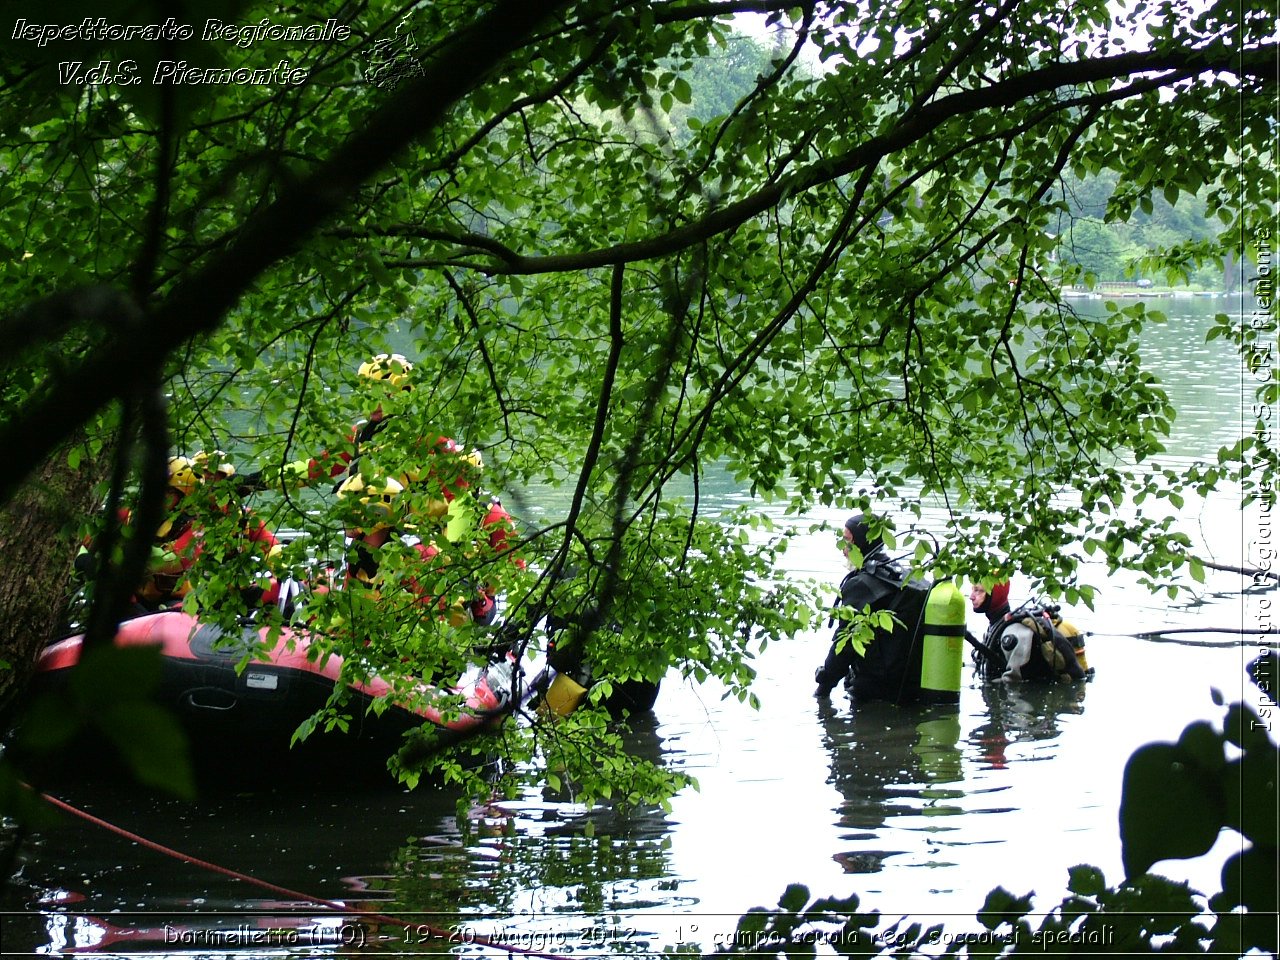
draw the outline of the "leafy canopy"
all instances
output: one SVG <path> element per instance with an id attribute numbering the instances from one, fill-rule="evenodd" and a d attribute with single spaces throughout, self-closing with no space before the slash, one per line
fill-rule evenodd
<path id="1" fill-rule="evenodd" d="M 1192 562 L 1186 536 L 1136 504 L 1239 480 L 1250 498 L 1275 455 L 1258 434 L 1190 473 L 1158 465 L 1174 410 L 1136 351 L 1139 332 L 1161 317 L 1137 303 L 1095 319 L 1075 314 L 1058 289 L 1087 277 L 1056 257 L 1066 178 L 1114 177 L 1108 220 L 1191 193 L 1227 228 L 1194 248 L 1150 253 L 1143 269 L 1179 275 L 1191 259 L 1248 258 L 1270 238 L 1274 22 L 1262 4 L 1211 3 L 1192 15 L 1176 4 L 1012 0 L 990 7 L 944 3 L 611 2 L 344 4 L 345 40 L 219 42 L 192 40 L 4 39 L 0 203 L 5 352 L 3 440 L 15 457 L 2 494 L 84 425 L 90 450 L 117 451 L 116 490 L 155 509 L 168 450 L 224 449 L 267 482 L 252 504 L 271 524 L 305 532 L 275 563 L 305 578 L 339 555 L 351 508 L 321 484 L 290 484 L 288 464 L 343 447 L 347 426 L 373 410 L 352 370 L 375 352 L 406 352 L 417 364 L 414 393 L 383 398 L 397 416 L 372 461 L 390 476 L 438 436 L 484 451 L 485 484 L 517 512 L 524 569 L 469 542 L 447 543 L 429 575 L 404 551 L 383 561 L 387 598 L 410 577 L 432 576 L 426 595 L 445 597 L 482 579 L 506 595 L 508 620 L 522 632 L 553 609 L 577 619 L 597 677 L 659 679 L 672 666 L 748 698 L 751 651 L 815 621 L 814 590 L 775 579 L 786 531 L 753 540 L 744 531 L 762 516 L 718 517 L 702 501 L 706 484 L 727 475 L 766 502 L 879 507 L 903 529 L 929 500 L 951 509 L 929 564 L 937 571 L 989 575 L 1018 566 L 1070 600 L 1091 601 L 1073 544 L 1158 581 Z M 367 670 L 403 677 L 455 668 L 484 640 L 413 602 L 373 602 L 336 591 L 309 607 L 316 628 Z M 231 69 L 268 67 L 284 57 L 307 75 L 301 84 L 155 83 L 160 60 Z M 311 7 L 225 1 L 200 14 L 242 24 L 322 22 Z M 59 63 L 135 63 L 138 83 L 63 84 Z M 238 578 L 219 568 L 198 572 L 197 609 L 234 613 Z M 735 12 L 766 13 L 773 46 L 748 43 L 732 32 Z M 610 783 L 578 748 L 561 751 L 590 796 Z M 169 7 L 140 1 L 120 22 L 163 23 Z M 105 633 L 126 588 L 97 592 Z M 1241 351 L 1269 333 L 1220 323 Z M 60 24 L 99 14 L 86 2 L 59 6 Z"/>

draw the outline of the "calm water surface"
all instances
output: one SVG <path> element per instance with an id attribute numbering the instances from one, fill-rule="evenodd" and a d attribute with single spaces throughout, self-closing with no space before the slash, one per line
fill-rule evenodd
<path id="1" fill-rule="evenodd" d="M 1070 866 L 1085 862 L 1101 867 L 1111 883 L 1122 879 L 1117 819 L 1123 765 L 1134 748 L 1153 739 L 1173 739 L 1193 718 L 1221 719 L 1210 692 L 1256 701 L 1242 670 L 1253 651 L 1226 634 L 1189 635 L 1168 643 L 1132 635 L 1171 626 L 1239 627 L 1242 619 L 1239 576 L 1212 573 L 1204 588 L 1173 603 L 1150 595 L 1131 577 L 1097 573 L 1099 611 L 1067 610 L 1069 619 L 1094 633 L 1089 649 L 1096 680 L 1076 689 L 1007 689 L 967 682 L 959 707 L 907 709 L 875 704 L 854 711 L 842 694 L 822 703 L 812 699 L 812 674 L 830 639 L 825 630 L 771 646 L 758 657 L 760 711 L 727 700 L 713 684 L 695 688 L 669 676 L 652 717 L 639 722 L 628 738 L 633 751 L 696 777 L 701 788 L 678 794 L 669 811 L 584 810 L 567 796 L 540 792 L 472 811 L 462 826 L 455 820 L 453 795 L 355 784 L 299 789 L 264 787 L 210 796 L 193 806 L 97 785 L 73 785 L 67 799 L 148 839 L 293 890 L 433 925 L 454 925 L 558 953 L 656 953 L 668 948 L 712 949 L 732 931 L 739 915 L 753 906 L 773 906 L 788 883 L 805 882 L 815 895 L 856 895 L 887 918 L 949 916 L 951 929 L 971 931 L 986 891 L 999 884 L 1017 894 L 1035 891 L 1042 910 L 1061 902 Z M 402 925 L 343 926 L 284 892 L 270 893 L 70 820 L 29 840 L 19 880 L 8 892 L 0 945 L 5 952 L 146 951 L 156 956 L 336 952 L 345 945 L 393 953 L 406 950 Z M 1202 344 L 1209 317 L 1224 302 L 1165 301 L 1170 326 L 1149 344 L 1148 355 L 1169 383 L 1180 411 L 1171 464 L 1240 436 L 1241 379 L 1237 360 Z M 1188 502 L 1181 517 L 1212 558 L 1238 564 L 1250 537 L 1235 503 L 1225 495 L 1210 503 Z M 835 585 L 843 570 L 830 533 L 798 537 L 787 557 L 787 573 Z M 1210 891 L 1231 845 L 1225 840 L 1202 860 L 1161 864 L 1160 871 Z M 215 940 L 210 930 L 243 937 L 269 926 L 282 928 L 275 941 Z M 816 513 L 804 520 L 841 523 L 843 515 Z M 725 506 L 741 500 L 736 491 L 723 490 Z"/>

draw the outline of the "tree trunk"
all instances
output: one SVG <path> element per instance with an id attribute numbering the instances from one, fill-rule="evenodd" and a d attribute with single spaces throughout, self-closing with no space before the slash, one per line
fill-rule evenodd
<path id="1" fill-rule="evenodd" d="M 110 461 L 105 452 L 92 460 L 86 455 L 74 469 L 67 460 L 73 445 L 62 445 L 0 509 L 0 553 L 7 561 L 0 569 L 0 659 L 8 663 L 8 669 L 0 669 L 0 711 L 5 711 L 24 688 L 39 651 L 64 624 L 73 587 L 74 562 L 79 549 L 81 523 L 98 508 L 99 486 Z M 83 437 L 75 445 L 83 452 Z"/>

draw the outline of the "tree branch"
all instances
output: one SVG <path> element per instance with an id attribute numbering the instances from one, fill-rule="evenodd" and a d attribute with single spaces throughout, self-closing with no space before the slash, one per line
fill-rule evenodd
<path id="1" fill-rule="evenodd" d="M 310 175 L 250 220 L 232 245 L 175 289 L 144 321 L 136 336 L 115 336 L 64 379 L 4 423 L 0 430 L 2 448 L 22 452 L 0 481 L 0 502 L 7 501 L 26 474 L 75 428 L 132 385 L 153 378 L 173 351 L 194 337 L 215 329 L 239 298 L 266 269 L 291 255 L 319 226 L 338 212 L 358 189 L 404 147 L 440 124 L 450 106 L 476 86 L 548 16 L 568 0 L 502 0 L 486 15 L 455 35 L 453 42 L 416 79 L 370 117 L 368 123 Z"/>
<path id="2" fill-rule="evenodd" d="M 1241 54 L 1229 51 L 1210 57 L 1208 50 L 1146 51 L 1066 64 L 1054 64 L 985 87 L 962 91 L 931 102 L 888 132 L 868 140 L 841 156 L 817 162 L 775 182 L 738 201 L 711 212 L 707 216 L 659 236 L 591 251 L 536 257 L 509 255 L 499 265 L 475 263 L 472 268 L 487 274 L 539 274 L 597 268 L 618 262 L 631 263 L 672 254 L 735 228 L 783 202 L 789 196 L 850 175 L 918 141 L 949 120 L 1012 106 L 1020 101 L 1062 88 L 1160 71 L 1162 75 L 1133 87 L 1134 94 L 1156 87 L 1165 87 L 1205 72 L 1244 73 L 1250 63 L 1273 60 L 1280 54 L 1280 45 L 1272 44 Z"/>
<path id="3" fill-rule="evenodd" d="M 598 461 L 608 420 L 608 410 L 624 341 L 622 325 L 622 304 L 624 265 L 614 266 L 611 283 L 609 331 L 610 335 L 610 349 L 601 378 L 601 386 L 597 401 L 596 418 L 565 523 L 565 533 L 562 545 L 551 565 L 553 570 L 563 565 L 568 555 L 569 548 L 584 501 L 591 473 Z"/>

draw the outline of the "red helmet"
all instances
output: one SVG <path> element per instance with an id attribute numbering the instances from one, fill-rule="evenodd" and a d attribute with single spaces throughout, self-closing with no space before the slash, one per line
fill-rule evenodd
<path id="1" fill-rule="evenodd" d="M 1007 604 L 1010 588 L 1010 580 L 1004 580 L 994 584 L 991 589 L 990 594 L 990 609 L 998 610 Z"/>

